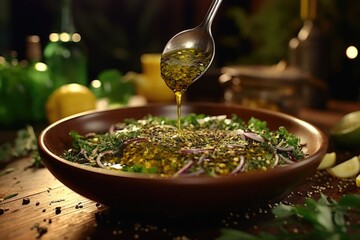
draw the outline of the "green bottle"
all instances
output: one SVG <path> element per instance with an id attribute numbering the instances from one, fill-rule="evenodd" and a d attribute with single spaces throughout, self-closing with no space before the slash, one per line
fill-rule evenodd
<path id="1" fill-rule="evenodd" d="M 47 65 L 41 61 L 42 57 L 42 51 L 41 46 L 40 39 L 37 35 L 27 36 L 26 43 L 26 57 L 28 64 L 26 68 L 28 81 L 30 86 L 31 102 L 32 120 L 36 123 L 45 122 L 46 118 L 46 111 L 45 107 L 48 96 L 50 95 L 53 89 L 53 84 L 50 78 Z"/>
<path id="2" fill-rule="evenodd" d="M 72 4 L 71 0 L 62 0 L 61 21 L 61 25 L 57 31 L 49 35 L 49 42 L 44 50 L 45 63 L 48 65 L 50 76 L 54 84 L 54 87 L 57 88 L 65 84 L 72 83 L 78 83 L 84 85 L 88 85 L 87 57 L 83 46 L 81 42 L 81 35 L 75 31 L 72 15 Z"/>

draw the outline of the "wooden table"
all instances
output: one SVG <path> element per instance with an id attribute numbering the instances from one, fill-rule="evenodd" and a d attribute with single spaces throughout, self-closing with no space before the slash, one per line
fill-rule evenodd
<path id="1" fill-rule="evenodd" d="M 299 186 L 286 196 L 276 200 L 259 205 L 243 207 L 220 216 L 179 219 L 170 217 L 156 218 L 124 215 L 120 212 L 97 203 L 83 197 L 69 189 L 60 182 L 45 168 L 38 169 L 28 168 L 31 163 L 30 158 L 21 158 L 13 161 L 0 170 L 0 197 L 16 195 L 0 202 L 0 239 L 124 239 L 212 239 L 218 237 L 220 228 L 230 228 L 239 229 L 250 232 L 257 232 L 260 226 L 274 219 L 270 209 L 274 204 L 279 202 L 291 204 L 302 203 L 306 197 L 319 198 L 320 192 L 337 200 L 342 194 L 355 193 L 360 194 L 360 189 L 356 187 L 354 179 L 336 179 L 330 176 L 324 171 L 320 171 L 307 179 Z M 305 109 L 300 113 L 299 117 L 318 126 L 326 133 L 345 113 L 360 109 L 360 104 L 330 102 L 328 110 L 321 110 Z M 360 154 L 360 148 L 352 151 L 335 149 L 339 157 L 338 162 L 344 161 L 352 156 Z M 335 148 L 331 145 L 329 151 Z"/>

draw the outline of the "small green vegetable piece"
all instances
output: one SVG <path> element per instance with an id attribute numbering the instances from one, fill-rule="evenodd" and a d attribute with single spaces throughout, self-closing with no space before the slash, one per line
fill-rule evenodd
<path id="1" fill-rule="evenodd" d="M 12 198 L 18 195 L 18 193 L 15 193 L 7 195 L 2 198 L 0 198 L 0 203 L 4 201 L 5 200 Z"/>

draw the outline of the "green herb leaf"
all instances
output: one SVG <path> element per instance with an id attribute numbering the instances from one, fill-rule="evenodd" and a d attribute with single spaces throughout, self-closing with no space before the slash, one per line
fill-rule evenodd
<path id="1" fill-rule="evenodd" d="M 240 231 L 231 229 L 221 229 L 221 235 L 217 240 L 254 240 L 260 240 L 260 238 L 254 235 L 250 234 L 249 234 L 245 232 Z"/>
<path id="2" fill-rule="evenodd" d="M 295 214 L 294 207 L 292 206 L 287 205 L 283 204 L 281 204 L 272 210 L 272 212 L 276 217 L 283 218 L 289 217 Z"/>
<path id="3" fill-rule="evenodd" d="M 4 165 L 8 162 L 13 159 L 24 157 L 31 156 L 34 163 L 30 166 L 37 167 L 42 167 L 43 165 L 39 156 L 37 146 L 37 138 L 34 131 L 33 127 L 27 126 L 26 128 L 18 130 L 16 138 L 13 143 L 6 143 L 0 146 L 0 166 Z"/>
<path id="4" fill-rule="evenodd" d="M 305 199 L 305 204 L 292 206 L 281 204 L 273 209 L 272 212 L 276 217 L 275 221 L 280 225 L 279 230 L 271 235 L 263 231 L 259 232 L 257 235 L 253 235 L 240 231 L 232 229 L 222 229 L 221 236 L 217 239 L 272 239 L 276 240 L 287 239 L 296 239 L 300 240 L 313 239 L 347 240 L 354 239 L 358 239 L 360 232 L 360 224 L 358 223 L 346 224 L 345 220 L 352 214 L 360 215 L 360 195 L 346 195 L 340 198 L 338 202 L 321 194 L 320 200 L 316 200 L 309 198 Z M 296 226 L 297 229 L 302 228 L 306 232 L 294 234 L 291 230 L 291 226 Z M 285 221 L 288 225 L 284 225 Z"/>

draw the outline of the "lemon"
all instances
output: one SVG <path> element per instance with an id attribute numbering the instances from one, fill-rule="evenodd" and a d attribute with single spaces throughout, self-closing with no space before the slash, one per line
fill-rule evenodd
<path id="1" fill-rule="evenodd" d="M 356 176 L 360 171 L 360 163 L 358 155 L 353 157 L 331 168 L 328 168 L 327 171 L 333 176 L 339 178 L 348 178 Z"/>
<path id="2" fill-rule="evenodd" d="M 330 152 L 332 153 L 326 153 L 317 169 L 320 170 L 326 169 L 330 167 L 334 166 L 334 165 L 336 161 L 336 153 L 334 152 Z"/>
<path id="3" fill-rule="evenodd" d="M 357 188 L 358 187 L 360 187 L 360 173 L 356 178 L 355 180 Z"/>
<path id="4" fill-rule="evenodd" d="M 330 134 L 331 137 L 334 141 L 334 143 L 341 147 L 352 148 L 360 147 L 360 111 L 356 111 L 351 113 L 350 113 L 341 118 L 339 122 L 331 129 Z"/>
<path id="5" fill-rule="evenodd" d="M 46 103 L 46 113 L 48 121 L 52 123 L 65 117 L 88 110 L 92 110 L 96 108 L 96 98 L 89 88 L 85 86 L 74 83 L 70 83 L 62 86 L 55 90 L 49 97 Z"/>

